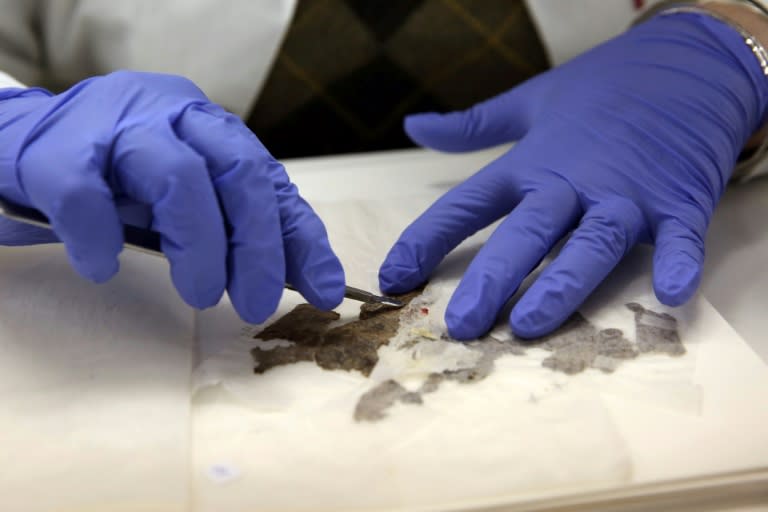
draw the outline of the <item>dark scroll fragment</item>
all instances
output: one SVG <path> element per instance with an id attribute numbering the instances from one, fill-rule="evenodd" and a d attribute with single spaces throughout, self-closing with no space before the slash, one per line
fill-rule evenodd
<path id="1" fill-rule="evenodd" d="M 287 340 L 294 343 L 289 346 L 278 346 L 268 350 L 257 347 L 250 351 L 256 363 L 255 373 L 263 373 L 274 367 L 302 361 L 313 361 L 320 367 L 330 370 L 340 369 L 349 371 L 356 370 L 368 377 L 378 361 L 378 347 L 387 344 L 397 331 L 402 310 L 363 303 L 358 320 L 328 329 L 331 323 L 339 319 L 338 313 L 321 311 L 308 304 L 301 304 L 253 337 L 266 341 L 277 339 Z M 410 293 L 395 297 L 407 303 L 421 293 L 420 289 Z"/>

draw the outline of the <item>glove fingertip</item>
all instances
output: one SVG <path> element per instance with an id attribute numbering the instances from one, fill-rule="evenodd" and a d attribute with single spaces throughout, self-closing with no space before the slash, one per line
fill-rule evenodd
<path id="1" fill-rule="evenodd" d="M 496 312 L 490 310 L 486 296 L 481 287 L 476 286 L 476 282 L 469 282 L 463 281 L 452 296 L 446 309 L 445 319 L 449 334 L 455 339 L 465 341 L 476 339 L 485 334 L 492 328 L 496 318 Z"/>
<path id="2" fill-rule="evenodd" d="M 223 295 L 224 287 L 221 283 L 199 283 L 190 290 L 183 294 L 185 301 L 190 305 L 198 309 L 206 309 L 215 306 L 220 300 Z"/>
<path id="3" fill-rule="evenodd" d="M 172 281 L 178 293 L 185 302 L 192 307 L 199 309 L 204 309 L 217 305 L 224 292 L 227 281 L 227 272 L 225 267 L 218 262 L 223 261 L 225 256 L 218 254 L 224 250 L 217 245 L 213 247 L 209 247 L 207 252 L 193 251 L 187 249 L 168 235 L 163 235 L 162 250 L 169 262 Z"/>
<path id="4" fill-rule="evenodd" d="M 346 277 L 342 264 L 330 245 L 324 226 L 316 215 L 300 197 L 296 196 L 300 203 L 308 214 L 304 222 L 298 223 L 290 230 L 291 234 L 285 241 L 286 281 L 314 306 L 323 310 L 331 310 L 338 306 L 344 298 Z"/>
<path id="5" fill-rule="evenodd" d="M 345 293 L 344 279 L 342 277 L 338 282 L 332 286 L 324 286 L 323 291 L 318 294 L 318 299 L 312 303 L 317 307 L 317 308 L 328 311 L 332 310 L 339 306 L 344 299 Z"/>
<path id="6" fill-rule="evenodd" d="M 383 293 L 394 294 L 406 293 L 423 284 L 426 280 L 422 278 L 419 272 L 408 266 L 385 262 L 382 266 L 379 272 L 379 288 Z"/>
<path id="7" fill-rule="evenodd" d="M 79 275 L 95 283 L 104 283 L 113 277 L 119 270 L 118 256 L 122 249 L 122 233 L 108 222 L 96 227 L 91 232 L 80 230 L 79 226 L 72 230 L 74 222 L 70 218 L 67 223 L 62 223 L 57 230 L 57 235 L 64 241 L 70 263 Z"/>
<path id="8" fill-rule="evenodd" d="M 457 129 L 457 120 L 458 113 L 441 114 L 433 112 L 408 115 L 404 121 L 404 128 L 407 134 L 412 141 L 421 146 L 447 152 L 454 151 L 460 151 L 463 150 L 456 138 L 461 136 L 462 130 Z"/>
<path id="9" fill-rule="evenodd" d="M 345 275 L 340 263 L 324 269 L 318 275 L 320 276 L 304 283 L 300 288 L 301 293 L 311 304 L 320 309 L 328 311 L 337 307 L 343 301 L 345 293 Z"/>
<path id="10" fill-rule="evenodd" d="M 417 141 L 423 133 L 428 132 L 440 120 L 442 116 L 435 112 L 423 112 L 425 113 L 420 113 L 408 115 L 404 118 L 403 125 L 406 132 L 414 141 Z"/>
<path id="11" fill-rule="evenodd" d="M 401 238 L 390 250 L 380 268 L 378 276 L 379 280 L 379 286 L 382 292 L 393 294 L 406 293 L 425 283 L 428 277 L 422 269 L 418 252 L 410 242 Z"/>
<path id="12" fill-rule="evenodd" d="M 488 332 L 491 328 L 493 324 L 493 318 L 488 318 L 486 314 L 478 310 L 458 311 L 456 307 L 450 307 L 446 310 L 445 319 L 446 325 L 449 334 L 453 339 L 461 341 L 471 341 L 479 338 Z"/>
<path id="13" fill-rule="evenodd" d="M 562 290 L 554 293 L 552 289 L 544 286 L 542 282 L 537 281 L 524 295 L 511 311 L 509 318 L 509 325 L 514 334 L 522 339 L 534 339 L 548 334 L 558 327 L 568 315 L 567 301 L 563 301 Z"/>
<path id="14" fill-rule="evenodd" d="M 69 259 L 72 266 L 80 276 L 96 284 L 101 284 L 106 282 L 119 272 L 119 263 L 117 259 L 109 260 L 103 259 L 99 261 L 87 260 L 75 256 L 70 253 Z"/>
<path id="15" fill-rule="evenodd" d="M 544 335 L 549 331 L 548 324 L 550 320 L 539 312 L 533 311 L 522 311 L 515 308 L 510 315 L 509 324 L 511 329 L 516 336 L 525 339 L 533 339 Z"/>
<path id="16" fill-rule="evenodd" d="M 241 319 L 250 324 L 260 324 L 266 321 L 277 309 L 282 295 L 283 285 L 275 282 L 268 284 L 264 283 L 258 296 L 247 293 L 237 285 L 231 284 L 229 288 L 229 293 L 232 304 Z"/>
<path id="17" fill-rule="evenodd" d="M 476 329 L 471 324 L 471 320 L 463 315 L 458 314 L 450 309 L 446 311 L 445 320 L 449 335 L 455 340 L 464 341 L 468 341 L 477 338 Z"/>
<path id="18" fill-rule="evenodd" d="M 663 304 L 674 307 L 682 305 L 692 297 L 700 284 L 702 271 L 700 264 L 691 258 L 681 258 L 670 264 L 663 265 L 661 269 L 654 274 L 654 290 L 657 297 Z"/>

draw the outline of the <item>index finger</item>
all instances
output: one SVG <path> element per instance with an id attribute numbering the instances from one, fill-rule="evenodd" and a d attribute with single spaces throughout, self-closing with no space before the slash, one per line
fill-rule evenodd
<path id="1" fill-rule="evenodd" d="M 514 150 L 490 164 L 442 196 L 405 229 L 387 255 L 380 268 L 379 275 L 380 289 L 386 293 L 402 293 L 407 292 L 426 282 L 430 275 L 445 256 L 467 238 L 511 211 L 523 197 L 522 191 L 508 177 L 508 171 L 516 165 Z"/>

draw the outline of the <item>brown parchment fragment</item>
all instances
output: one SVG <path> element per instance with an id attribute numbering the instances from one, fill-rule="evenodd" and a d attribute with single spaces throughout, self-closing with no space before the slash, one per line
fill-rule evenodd
<path id="1" fill-rule="evenodd" d="M 308 304 L 301 304 L 253 337 L 266 341 L 277 339 L 294 342 L 289 346 L 278 346 L 268 350 L 257 347 L 250 351 L 257 365 L 255 373 L 263 373 L 276 366 L 302 361 L 313 361 L 321 367 L 330 370 L 340 369 L 349 371 L 356 370 L 368 377 L 378 361 L 377 349 L 386 344 L 396 334 L 402 309 L 376 305 L 362 304 L 358 320 L 328 329 L 329 325 L 340 318 L 337 313 L 321 311 Z M 410 293 L 394 297 L 407 304 L 423 290 L 419 289 Z"/>

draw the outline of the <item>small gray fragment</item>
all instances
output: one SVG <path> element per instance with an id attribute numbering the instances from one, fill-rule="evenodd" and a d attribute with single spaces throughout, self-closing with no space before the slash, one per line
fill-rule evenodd
<path id="1" fill-rule="evenodd" d="M 615 358 L 602 355 L 597 355 L 592 363 L 592 367 L 600 370 L 606 373 L 612 373 L 618 367 L 621 362 L 621 360 Z"/>
<path id="2" fill-rule="evenodd" d="M 598 357 L 603 356 L 615 359 L 631 359 L 637 357 L 638 353 L 631 342 L 624 337 L 622 331 L 618 329 L 603 329 L 598 334 Z"/>
<path id="3" fill-rule="evenodd" d="M 554 351 L 567 346 L 585 343 L 594 343 L 597 332 L 596 328 L 579 313 L 574 313 L 556 330 L 552 333 L 529 343 L 531 345 Z"/>
<path id="4" fill-rule="evenodd" d="M 637 303 L 627 303 L 626 307 L 635 313 L 636 335 L 637 348 L 640 353 L 663 353 L 673 356 L 681 356 L 687 352 L 680 339 L 677 329 L 677 320 L 672 316 L 666 313 L 657 313 L 648 309 Z"/>
<path id="5" fill-rule="evenodd" d="M 359 422 L 366 421 L 370 422 L 380 420 L 386 417 L 386 410 L 399 401 L 403 403 L 412 404 L 422 404 L 421 396 L 415 392 L 410 392 L 395 380 L 390 379 L 382 382 L 362 395 L 359 400 L 355 408 L 354 419 Z"/>
<path id="6" fill-rule="evenodd" d="M 429 375 L 419 390 L 422 395 L 434 392 L 438 390 L 440 385 L 445 378 L 443 374 L 434 372 L 429 374 Z"/>
<path id="7" fill-rule="evenodd" d="M 582 372 L 590 366 L 598 352 L 598 333 L 594 326 L 578 313 L 575 313 L 555 332 L 538 340 L 534 345 L 552 352 L 553 353 L 541 362 L 544 367 L 570 375 Z"/>
<path id="8" fill-rule="evenodd" d="M 423 402 L 421 395 L 417 392 L 407 392 L 399 398 L 402 403 L 413 404 L 422 404 Z"/>
<path id="9" fill-rule="evenodd" d="M 622 331 L 612 328 L 599 330 L 579 313 L 574 313 L 560 328 L 553 333 L 528 344 L 553 352 L 542 361 L 542 366 L 570 375 L 576 374 L 584 371 L 588 368 L 595 368 L 607 373 L 614 372 L 622 360 L 636 358 L 638 354 L 631 342 L 625 338 Z"/>
<path id="10" fill-rule="evenodd" d="M 542 361 L 542 365 L 553 370 L 562 372 L 568 375 L 573 375 L 582 372 L 591 365 L 595 358 L 597 353 L 596 344 L 591 342 L 585 342 L 583 343 L 576 343 L 559 348 Z"/>

